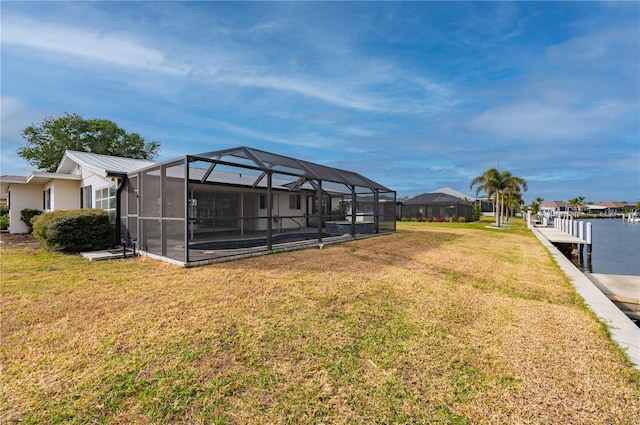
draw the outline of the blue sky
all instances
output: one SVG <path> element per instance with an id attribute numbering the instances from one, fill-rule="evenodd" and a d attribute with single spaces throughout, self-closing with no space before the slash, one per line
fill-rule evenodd
<path id="1" fill-rule="evenodd" d="M 15 154 L 24 141 L 20 134 L 26 126 L 69 113 L 112 120 L 128 131 L 162 143 L 160 160 L 237 146 L 249 146 L 360 173 L 409 197 L 445 186 L 470 194 L 469 181 L 490 167 L 505 169 L 529 181 L 526 203 L 540 196 L 548 201 L 584 196 L 589 201 L 640 201 L 640 2 L 348 2 L 1 2 L 1 174 L 27 174 L 33 169 Z"/>

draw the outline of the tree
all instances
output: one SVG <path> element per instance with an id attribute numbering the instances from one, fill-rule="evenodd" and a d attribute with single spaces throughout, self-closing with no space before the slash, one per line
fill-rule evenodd
<path id="1" fill-rule="evenodd" d="M 531 201 L 530 206 L 529 204 L 531 211 L 532 215 L 536 215 L 539 213 L 540 209 L 540 203 L 536 200 Z"/>
<path id="2" fill-rule="evenodd" d="M 579 196 L 581 197 L 576 197 L 569 200 L 569 204 L 573 206 L 575 211 L 575 216 L 578 217 L 580 208 L 584 202 L 585 198 L 584 196 Z"/>
<path id="3" fill-rule="evenodd" d="M 506 213 L 505 219 L 507 220 L 515 215 L 515 212 L 519 211 L 524 202 L 522 199 L 522 195 L 519 187 L 513 187 L 515 188 L 505 190 L 505 194 L 503 200 L 503 204 L 507 214 Z"/>
<path id="4" fill-rule="evenodd" d="M 22 135 L 27 145 L 18 149 L 18 154 L 28 162 L 43 171 L 54 172 L 63 156 L 66 150 L 71 150 L 138 159 L 152 160 L 157 157 L 160 146 L 158 142 L 153 141 L 148 143 L 137 133 L 128 133 L 111 121 L 103 119 L 85 119 L 77 114 L 68 114 L 59 118 L 47 117 L 41 123 L 27 127 L 23 130 Z"/>
<path id="5" fill-rule="evenodd" d="M 505 195 L 516 197 L 516 193 L 519 195 L 521 189 L 527 191 L 527 184 L 526 180 L 520 177 L 512 175 L 509 171 L 499 171 L 495 168 L 491 168 L 471 181 L 470 188 L 479 185 L 476 190 L 476 196 L 479 192 L 484 191 L 490 199 L 494 198 L 496 217 L 496 226 L 500 228 L 503 207 L 504 203 L 503 199 Z"/>

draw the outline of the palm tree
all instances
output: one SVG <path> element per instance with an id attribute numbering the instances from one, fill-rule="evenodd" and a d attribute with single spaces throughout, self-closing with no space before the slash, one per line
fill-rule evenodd
<path id="1" fill-rule="evenodd" d="M 569 204 L 571 204 L 574 208 L 575 206 L 575 216 L 578 217 L 579 209 L 582 205 L 585 199 L 584 195 L 579 197 L 573 198 L 569 200 Z"/>
<path id="2" fill-rule="evenodd" d="M 527 184 L 526 180 L 520 177 L 512 175 L 509 171 L 499 171 L 495 168 L 491 168 L 471 181 L 470 189 L 479 184 L 476 190 L 476 197 L 482 190 L 486 193 L 489 199 L 494 199 L 496 216 L 496 226 L 500 228 L 503 206 L 503 199 L 505 195 L 509 196 L 520 192 L 521 189 L 527 191 Z"/>
<path id="3" fill-rule="evenodd" d="M 519 187 L 518 186 L 517 190 L 509 191 L 510 190 L 505 191 L 505 195 L 504 197 L 503 204 L 506 210 L 506 215 L 505 219 L 507 220 L 515 215 L 515 213 L 520 209 L 524 202 L 522 198 Z"/>

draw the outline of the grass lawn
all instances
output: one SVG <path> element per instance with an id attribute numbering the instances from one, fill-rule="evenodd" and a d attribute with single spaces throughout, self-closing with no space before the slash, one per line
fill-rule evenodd
<path id="1" fill-rule="evenodd" d="M 537 239 L 517 219 L 512 230 L 488 229 L 489 223 L 398 223 L 397 234 L 311 249 L 186 269 L 142 258 L 91 263 L 78 256 L 55 254 L 31 247 L 3 247 L 1 254 L 1 363 L 0 423 L 231 423 L 235 424 L 318 423 L 582 424 L 637 424 L 640 417 L 640 376 L 575 293 L 572 286 Z"/>

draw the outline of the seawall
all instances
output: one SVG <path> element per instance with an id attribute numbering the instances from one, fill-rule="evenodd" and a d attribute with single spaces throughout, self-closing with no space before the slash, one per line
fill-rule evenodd
<path id="1" fill-rule="evenodd" d="M 640 328 L 628 317 L 590 280 L 568 259 L 535 227 L 531 227 L 532 231 L 551 254 L 564 273 L 568 276 L 576 290 L 588 306 L 608 328 L 612 338 L 626 353 L 636 369 L 640 370 Z"/>

